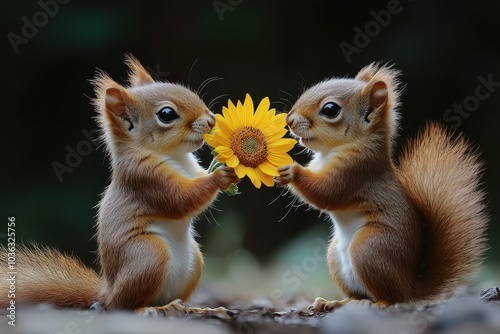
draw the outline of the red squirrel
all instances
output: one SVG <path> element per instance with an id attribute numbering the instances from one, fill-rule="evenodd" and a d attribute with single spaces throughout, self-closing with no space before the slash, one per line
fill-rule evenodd
<path id="1" fill-rule="evenodd" d="M 294 164 L 281 167 L 276 182 L 281 186 L 287 185 L 291 192 L 308 204 L 328 214 L 333 224 L 333 234 L 327 250 L 327 263 L 333 281 L 348 298 L 340 301 L 329 301 L 318 297 L 309 309 L 316 311 L 328 311 L 346 304 L 362 300 L 374 306 L 386 306 L 396 303 L 431 301 L 451 292 L 460 285 L 466 284 L 479 269 L 487 247 L 485 234 L 488 219 L 485 213 L 484 193 L 480 188 L 480 180 L 483 167 L 477 155 L 463 137 L 450 134 L 442 125 L 430 123 L 415 140 L 410 141 L 399 158 L 393 162 L 393 149 L 399 119 L 400 89 L 399 72 L 391 67 L 374 63 L 364 68 L 353 78 L 335 78 L 326 80 L 306 90 L 298 99 L 287 116 L 287 123 L 292 133 L 300 139 L 300 144 L 313 152 L 313 157 L 307 167 Z"/>
<path id="2" fill-rule="evenodd" d="M 17 249 L 17 289 L 16 302 L 48 302 L 60 307 L 86 308 L 97 302 L 106 309 L 127 309 L 146 314 L 167 314 L 184 306 L 176 300 L 185 301 L 194 291 L 202 274 L 203 258 L 198 245 L 194 238 L 193 219 L 213 202 L 220 190 L 224 190 L 239 180 L 231 168 L 220 167 L 210 174 L 202 168 L 192 152 L 203 146 L 203 135 L 211 131 L 215 124 L 215 117 L 197 94 L 182 85 L 165 82 L 156 82 L 134 57 L 126 56 L 126 63 L 129 68 L 128 85 L 122 86 L 102 72 L 93 79 L 96 96 L 94 102 L 98 122 L 111 164 L 111 182 L 105 191 L 98 207 L 97 228 L 98 254 L 101 271 L 99 275 L 76 259 L 51 249 L 21 247 Z M 0 304 L 2 308 L 8 304 L 7 294 L 0 294 Z M 5 265 L 7 252 L 2 249 L 0 262 Z M 0 285 L 3 291 L 6 281 L 2 277 Z"/>

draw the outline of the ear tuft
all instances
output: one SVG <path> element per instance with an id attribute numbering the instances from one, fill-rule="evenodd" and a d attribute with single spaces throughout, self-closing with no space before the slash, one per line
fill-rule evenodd
<path id="1" fill-rule="evenodd" d="M 130 86 L 134 87 L 135 86 L 140 86 L 156 82 L 148 72 L 132 54 L 126 54 L 125 57 L 125 62 L 129 68 L 129 75 L 128 79 Z"/>
<path id="2" fill-rule="evenodd" d="M 378 71 L 379 67 L 378 63 L 374 62 L 370 64 L 361 69 L 357 75 L 356 75 L 355 79 L 363 81 L 368 82 L 372 79 L 376 72 Z"/>

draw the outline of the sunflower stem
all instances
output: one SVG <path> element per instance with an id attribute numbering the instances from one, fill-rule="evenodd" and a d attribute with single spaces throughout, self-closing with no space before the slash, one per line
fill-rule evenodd
<path id="1" fill-rule="evenodd" d="M 215 159 L 215 156 L 214 158 L 210 164 L 208 168 L 208 172 L 211 173 L 220 166 L 223 164 L 221 163 Z"/>

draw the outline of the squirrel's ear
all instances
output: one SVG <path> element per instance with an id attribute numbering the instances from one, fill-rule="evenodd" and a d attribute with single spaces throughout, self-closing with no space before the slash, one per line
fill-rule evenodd
<path id="1" fill-rule="evenodd" d="M 371 115 L 375 117 L 383 113 L 384 107 L 387 103 L 389 97 L 388 94 L 388 89 L 387 84 L 383 81 L 378 79 L 376 80 L 371 80 L 363 89 L 361 93 L 362 96 L 367 98 L 369 105 L 364 118 L 369 124 L 372 118 Z"/>
<path id="2" fill-rule="evenodd" d="M 110 111 L 117 116 L 125 119 L 128 115 L 128 109 L 132 106 L 133 102 L 133 97 L 122 87 L 112 87 L 106 89 L 105 96 L 105 105 L 106 109 Z"/>
<path id="3" fill-rule="evenodd" d="M 387 102 L 388 98 L 388 89 L 386 83 L 383 81 L 377 81 L 372 84 L 367 86 L 371 86 L 370 91 L 370 96 L 369 100 L 370 102 L 370 106 L 371 106 L 376 109 L 383 105 L 383 104 Z M 367 88 L 366 86 L 365 89 Z"/>
<path id="4" fill-rule="evenodd" d="M 140 63 L 135 57 L 129 54 L 125 56 L 125 62 L 129 68 L 129 75 L 128 79 L 130 86 L 140 86 L 151 83 L 155 82 L 151 75 L 148 72 Z"/>

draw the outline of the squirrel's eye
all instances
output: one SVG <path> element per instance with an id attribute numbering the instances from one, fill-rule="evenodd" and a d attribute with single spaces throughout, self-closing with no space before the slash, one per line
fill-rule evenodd
<path id="1" fill-rule="evenodd" d="M 157 116 L 160 121 L 165 124 L 168 124 L 175 120 L 179 118 L 179 116 L 173 108 L 169 106 L 165 107 L 164 107 L 157 112 Z"/>
<path id="2" fill-rule="evenodd" d="M 328 102 L 326 103 L 325 103 L 320 112 L 320 116 L 321 115 L 329 119 L 333 119 L 339 116 L 339 115 L 341 111 L 341 107 L 337 104 L 334 102 Z"/>

